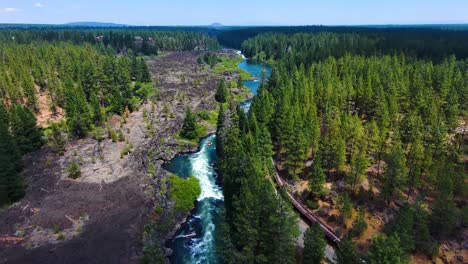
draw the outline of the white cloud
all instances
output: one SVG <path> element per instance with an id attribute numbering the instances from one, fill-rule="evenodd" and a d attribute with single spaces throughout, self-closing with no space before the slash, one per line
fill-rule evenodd
<path id="1" fill-rule="evenodd" d="M 8 7 L 0 9 L 0 13 L 14 13 L 19 11 L 19 9 L 10 7 Z"/>
<path id="2" fill-rule="evenodd" d="M 45 5 L 39 2 L 37 3 L 35 3 L 34 6 L 38 8 L 43 8 Z"/>

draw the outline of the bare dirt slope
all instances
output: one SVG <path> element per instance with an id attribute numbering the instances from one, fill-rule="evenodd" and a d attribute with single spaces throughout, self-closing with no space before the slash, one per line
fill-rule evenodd
<path id="1" fill-rule="evenodd" d="M 177 152 L 193 149 L 193 144 L 185 145 L 173 139 L 173 135 L 181 128 L 185 109 L 188 105 L 195 110 L 215 110 L 214 94 L 219 78 L 208 69 L 197 64 L 197 59 L 201 52 L 176 52 L 163 57 L 148 59 L 148 64 L 158 92 L 154 100 L 141 106 L 139 110 L 129 115 L 125 124 L 118 116 L 111 118 L 110 126 L 123 132 L 125 139 L 120 142 L 113 142 L 107 138 L 100 142 L 90 138 L 68 142 L 64 156 L 59 156 L 47 147 L 24 158 L 25 169 L 24 173 L 28 186 L 26 195 L 20 202 L 0 211 L 0 263 L 137 263 L 142 254 L 142 234 L 144 226 L 148 221 L 155 203 L 155 191 L 158 187 L 158 174 L 161 164 L 174 156 Z M 155 177 L 150 177 L 147 172 L 148 149 L 156 150 L 157 168 Z M 82 176 L 76 180 L 68 179 L 66 169 L 71 162 L 80 163 Z M 128 145 L 132 146 L 132 153 L 122 157 L 120 153 Z M 235 56 L 231 51 L 228 56 Z M 154 131 L 149 133 L 150 126 Z M 225 79 L 231 78 L 228 74 Z"/>

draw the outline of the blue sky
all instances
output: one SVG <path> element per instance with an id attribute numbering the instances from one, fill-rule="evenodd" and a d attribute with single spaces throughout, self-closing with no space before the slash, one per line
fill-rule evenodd
<path id="1" fill-rule="evenodd" d="M 110 22 L 137 25 L 206 25 L 217 22 L 227 25 L 351 25 L 374 24 L 416 24 L 439 23 L 468 23 L 468 0 L 285 0 L 237 0 L 233 1 L 209 0 L 134 0 L 127 1 L 116 0 L 0 0 L 0 23 L 34 23 L 57 24 L 71 22 L 86 21 Z"/>

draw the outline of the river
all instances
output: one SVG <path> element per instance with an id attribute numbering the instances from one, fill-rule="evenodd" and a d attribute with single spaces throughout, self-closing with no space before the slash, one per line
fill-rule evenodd
<path id="1" fill-rule="evenodd" d="M 219 214 L 224 206 L 222 189 L 218 182 L 218 175 L 214 167 L 217 158 L 215 145 L 216 135 L 213 134 L 199 141 L 199 151 L 192 154 L 182 154 L 178 155 L 169 163 L 165 165 L 165 169 L 183 178 L 193 176 L 197 178 L 200 182 L 202 192 L 190 217 L 181 227 L 177 232 L 170 244 L 173 254 L 170 259 L 171 263 L 178 264 L 192 264 L 219 263 L 215 250 L 214 232 Z M 244 81 L 244 85 L 250 89 L 255 96 L 261 82 L 262 72 L 265 72 L 264 76 L 269 77 L 271 73 L 271 69 L 269 66 L 246 59 L 238 65 L 239 68 L 248 72 L 255 78 L 251 80 Z M 241 103 L 242 108 L 246 111 L 250 108 L 251 100 Z M 185 237 L 189 234 L 190 238 Z"/>

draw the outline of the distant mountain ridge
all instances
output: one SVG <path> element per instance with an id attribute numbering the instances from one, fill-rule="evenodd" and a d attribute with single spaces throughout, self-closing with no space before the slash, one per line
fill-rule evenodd
<path id="1" fill-rule="evenodd" d="M 100 22 L 86 21 L 84 22 L 74 22 L 63 24 L 64 26 L 68 26 L 87 27 L 128 27 L 131 25 L 120 24 L 114 23 Z"/>

